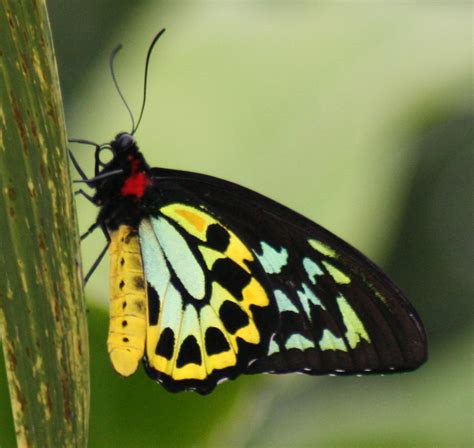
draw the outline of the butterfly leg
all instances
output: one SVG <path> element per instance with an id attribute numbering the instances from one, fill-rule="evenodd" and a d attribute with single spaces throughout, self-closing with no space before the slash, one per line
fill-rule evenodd
<path id="1" fill-rule="evenodd" d="M 69 139 L 68 141 L 72 143 L 76 143 L 94 146 L 95 148 L 95 165 L 94 172 L 97 177 L 98 172 L 99 174 L 100 168 L 99 151 L 100 145 L 96 143 L 89 140 L 81 139 Z M 70 151 L 70 156 L 74 166 L 81 176 L 83 180 L 87 180 L 87 176 L 85 176 L 84 172 L 80 167 L 77 161 Z"/>
<path id="2" fill-rule="evenodd" d="M 94 204 L 97 205 L 95 199 L 90 195 L 83 190 L 81 189 L 80 189 L 76 191 L 75 190 L 74 195 L 81 195 L 89 201 Z"/>
<path id="3" fill-rule="evenodd" d="M 96 223 L 91 227 L 95 226 L 94 229 L 100 226 L 107 240 L 107 243 L 89 270 L 84 278 L 84 286 L 88 281 L 102 260 L 106 253 L 109 247 L 111 240 L 108 232 L 104 224 L 100 224 Z"/>
<path id="4" fill-rule="evenodd" d="M 104 247 L 99 255 L 89 270 L 84 278 L 84 285 L 87 284 L 87 283 L 89 279 L 100 263 L 105 255 L 108 249 L 110 243 L 108 241 L 105 247 Z"/>
<path id="5" fill-rule="evenodd" d="M 97 180 L 102 180 L 109 177 L 119 175 L 117 174 L 121 174 L 125 171 L 122 169 L 115 169 L 117 170 L 112 170 L 102 174 L 100 174 L 92 178 L 83 179 L 79 180 L 73 180 L 73 183 L 86 183 L 88 186 L 93 187 L 94 182 L 99 181 Z"/>
<path id="6" fill-rule="evenodd" d="M 96 230 L 100 225 L 100 223 L 96 222 L 90 226 L 87 231 L 80 236 L 80 240 L 82 241 Z"/>
<path id="7" fill-rule="evenodd" d="M 76 170 L 83 180 L 85 180 L 89 178 L 87 176 L 79 164 L 77 160 L 73 154 L 71 150 L 69 150 L 69 155 L 71 159 L 73 165 Z"/>

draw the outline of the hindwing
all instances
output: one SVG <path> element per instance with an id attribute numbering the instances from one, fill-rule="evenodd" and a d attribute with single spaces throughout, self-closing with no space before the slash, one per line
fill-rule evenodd
<path id="1" fill-rule="evenodd" d="M 156 215 L 142 221 L 139 231 L 145 274 L 148 284 L 148 324 L 146 338 L 146 371 L 170 390 L 195 389 L 202 393 L 210 392 L 217 382 L 234 377 L 243 371 L 250 362 L 264 355 L 277 316 L 265 288 L 258 279 L 263 276 L 252 252 L 237 235 L 205 210 L 180 203 L 175 203 L 162 207 Z"/>

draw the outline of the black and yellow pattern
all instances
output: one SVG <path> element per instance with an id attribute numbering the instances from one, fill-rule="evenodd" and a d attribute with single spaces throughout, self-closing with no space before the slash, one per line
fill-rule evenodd
<path id="1" fill-rule="evenodd" d="M 270 306 L 270 300 L 263 286 L 251 272 L 247 264 L 255 260 L 254 255 L 237 236 L 205 211 L 183 204 L 176 203 L 162 208 L 159 215 L 141 223 L 139 232 L 148 284 L 149 298 L 146 355 L 148 372 L 170 388 L 187 387 L 200 390 L 215 381 L 229 377 L 238 368 L 263 351 L 268 337 L 255 322 L 254 308 L 264 310 Z"/>

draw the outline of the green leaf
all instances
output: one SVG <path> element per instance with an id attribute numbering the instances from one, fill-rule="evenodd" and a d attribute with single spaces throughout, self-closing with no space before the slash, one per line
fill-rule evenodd
<path id="1" fill-rule="evenodd" d="M 84 304 L 82 293 L 77 228 L 70 186 L 63 111 L 48 17 L 44 1 L 22 2 L 2 0 L 0 4 L 0 194 L 0 327 L 18 446 L 86 446 L 89 406 L 88 343 Z"/>

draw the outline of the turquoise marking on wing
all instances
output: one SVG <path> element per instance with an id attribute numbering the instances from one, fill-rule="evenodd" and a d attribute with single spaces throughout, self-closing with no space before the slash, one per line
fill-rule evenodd
<path id="1" fill-rule="evenodd" d="M 181 333 L 183 341 L 188 335 L 194 335 L 199 343 L 201 336 L 200 326 L 200 322 L 196 308 L 192 304 L 188 304 L 185 308 L 182 316 Z"/>
<path id="2" fill-rule="evenodd" d="M 303 260 L 303 266 L 312 284 L 316 284 L 316 276 L 319 275 L 324 275 L 324 272 L 315 261 L 307 257 L 306 256 Z"/>
<path id="3" fill-rule="evenodd" d="M 173 331 L 176 336 L 179 334 L 182 320 L 182 315 L 183 311 L 182 306 L 182 298 L 180 293 L 176 290 L 172 284 L 170 284 L 165 296 L 163 304 L 162 311 L 160 314 L 160 318 L 159 325 L 162 329 L 169 328 Z"/>
<path id="4" fill-rule="evenodd" d="M 271 342 L 270 343 L 268 352 L 267 356 L 269 356 L 280 351 L 280 349 L 278 345 L 274 339 L 272 338 Z"/>
<path id="5" fill-rule="evenodd" d="M 307 315 L 310 320 L 311 318 L 310 308 L 309 301 L 315 305 L 320 306 L 323 310 L 327 310 L 319 299 L 308 286 L 304 283 L 302 283 L 303 291 L 298 290 L 297 293 L 300 300 Z"/>
<path id="6" fill-rule="evenodd" d="M 286 265 L 288 258 L 288 251 L 283 247 L 279 250 L 274 249 L 273 247 L 269 245 L 265 242 L 261 242 L 260 245 L 262 250 L 262 254 L 260 256 L 258 253 L 254 252 L 262 266 L 264 270 L 267 274 L 275 274 L 280 273 L 282 268 Z"/>
<path id="7" fill-rule="evenodd" d="M 150 222 L 146 219 L 141 222 L 139 229 L 140 244 L 146 277 L 147 281 L 151 284 L 158 294 L 160 300 L 164 297 L 170 281 L 170 273 L 168 269 L 164 255 Z"/>
<path id="8" fill-rule="evenodd" d="M 314 345 L 312 341 L 300 334 L 294 334 L 290 337 L 289 337 L 285 343 L 285 348 L 289 349 L 294 348 L 301 350 L 304 350 L 310 348 L 314 348 Z"/>
<path id="9" fill-rule="evenodd" d="M 299 312 L 295 305 L 292 303 L 288 297 L 283 291 L 279 290 L 275 290 L 274 292 L 277 303 L 278 308 L 280 312 L 289 311 L 297 313 Z"/>
<path id="10" fill-rule="evenodd" d="M 202 353 L 203 347 L 202 337 L 201 332 L 200 322 L 196 308 L 192 304 L 188 304 L 182 312 L 182 320 L 179 334 L 178 339 L 177 347 L 181 347 L 182 344 L 186 338 L 190 335 L 194 336 L 199 347 L 199 351 L 201 352 L 201 359 L 205 358 Z"/>
<path id="11" fill-rule="evenodd" d="M 336 350 L 347 351 L 347 348 L 343 339 L 335 336 L 330 330 L 324 328 L 323 334 L 319 342 L 319 347 L 320 345 L 321 350 Z"/>
<path id="12" fill-rule="evenodd" d="M 202 269 L 185 240 L 175 228 L 164 218 L 152 218 L 151 222 L 155 233 L 166 257 L 179 279 L 190 295 L 196 299 L 203 299 L 205 295 L 205 275 Z"/>

